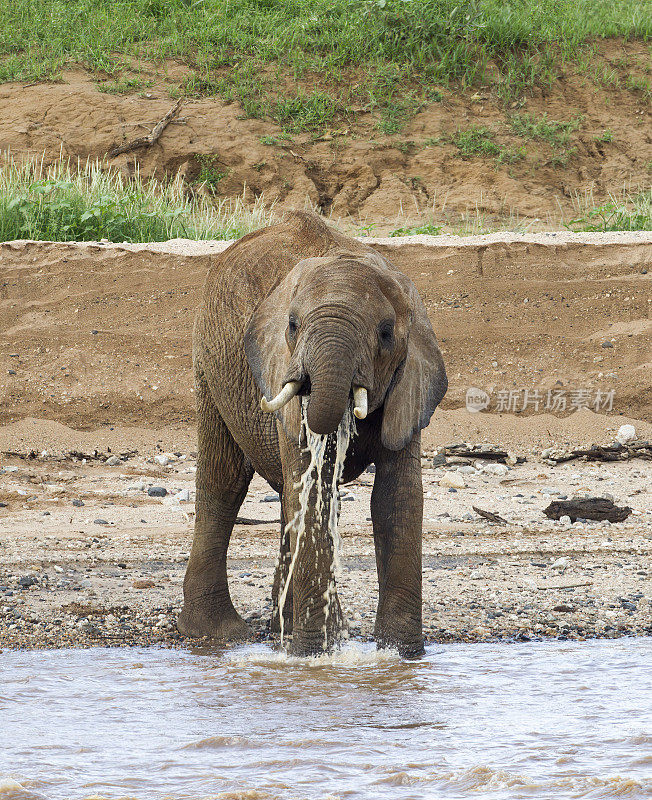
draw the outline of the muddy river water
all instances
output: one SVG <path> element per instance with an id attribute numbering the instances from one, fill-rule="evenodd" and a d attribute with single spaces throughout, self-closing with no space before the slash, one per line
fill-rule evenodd
<path id="1" fill-rule="evenodd" d="M 353 644 L 336 656 L 320 659 L 290 659 L 261 645 L 210 652 L 155 649 L 107 649 L 12 652 L 0 653 L 0 799 L 169 798 L 230 798 L 261 800 L 268 798 L 540 798 L 648 798 L 652 796 L 652 638 L 605 641 L 508 644 L 458 644 L 430 647 L 422 660 L 407 662 L 392 653 L 376 653 L 371 645 Z"/>

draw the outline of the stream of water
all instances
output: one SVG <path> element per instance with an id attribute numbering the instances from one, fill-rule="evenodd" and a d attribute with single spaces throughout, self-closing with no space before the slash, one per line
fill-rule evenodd
<path id="1" fill-rule="evenodd" d="M 648 798 L 652 796 L 652 639 L 639 638 L 608 641 L 508 644 L 460 644 L 429 646 L 423 659 L 405 662 L 392 652 L 376 652 L 372 645 L 351 644 L 335 654 L 313 659 L 294 659 L 260 644 L 209 652 L 147 648 L 0 652 L 0 800 L 110 798 L 190 800 L 332 799 L 485 798 L 512 800 L 519 798 Z"/>

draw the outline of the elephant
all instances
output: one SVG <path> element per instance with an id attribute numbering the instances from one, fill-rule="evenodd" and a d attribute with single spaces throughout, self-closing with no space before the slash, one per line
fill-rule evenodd
<path id="1" fill-rule="evenodd" d="M 443 359 L 423 302 L 409 278 L 368 245 L 335 231 L 313 212 L 292 211 L 277 223 L 242 237 L 212 261 L 193 329 L 193 356 L 198 432 L 195 530 L 183 585 L 184 601 L 176 626 L 185 636 L 237 641 L 249 639 L 251 630 L 232 604 L 227 579 L 227 550 L 236 518 L 254 473 L 258 473 L 279 493 L 281 502 L 281 540 L 272 589 L 272 631 L 292 631 L 290 653 L 309 656 L 332 648 L 342 635 L 344 623 L 333 582 L 333 545 L 328 525 L 338 484 L 353 481 L 373 463 L 375 469 L 371 513 L 379 590 L 375 627 L 377 647 L 394 647 L 407 658 L 424 653 L 422 625 L 422 520 L 421 433 L 448 388 Z M 316 504 L 313 492 L 305 516 L 305 534 L 300 541 L 291 522 L 300 510 L 300 482 L 310 463 L 302 430 L 302 406 L 309 431 L 324 438 L 326 449 L 322 499 Z M 342 474 L 333 477 L 336 430 L 355 403 L 356 433 L 347 448 Z"/>

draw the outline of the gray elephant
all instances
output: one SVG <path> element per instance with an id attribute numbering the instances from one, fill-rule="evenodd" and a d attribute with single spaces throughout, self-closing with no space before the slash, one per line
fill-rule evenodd
<path id="1" fill-rule="evenodd" d="M 273 608 L 272 628 L 292 631 L 291 652 L 304 656 L 330 648 L 342 630 L 342 618 L 333 583 L 333 544 L 329 526 L 338 482 L 352 481 L 372 463 L 376 466 L 371 508 L 379 588 L 375 635 L 378 646 L 394 646 L 406 657 L 423 653 L 421 547 L 423 502 L 419 436 L 448 388 L 443 360 L 422 301 L 410 279 L 370 247 L 334 231 L 313 213 L 291 212 L 283 222 L 243 237 L 213 260 L 194 327 L 193 348 L 198 424 L 195 534 L 184 582 L 184 605 L 177 623 L 182 634 L 232 640 L 245 640 L 251 632 L 232 604 L 227 581 L 227 550 L 234 523 L 254 472 L 260 473 L 281 496 L 281 545 L 272 591 Z M 327 436 L 322 485 L 314 487 L 305 517 L 305 535 L 300 538 L 291 522 L 300 511 L 300 482 L 310 463 L 302 423 L 302 404 L 309 431 Z M 334 475 L 335 435 L 354 397 L 357 431 L 347 450 L 342 475 Z M 279 599 L 285 600 L 281 619 Z"/>

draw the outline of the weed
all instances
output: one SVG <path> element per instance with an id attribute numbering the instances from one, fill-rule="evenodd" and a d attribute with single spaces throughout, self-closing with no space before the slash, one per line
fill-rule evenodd
<path id="1" fill-rule="evenodd" d="M 408 141 L 403 141 L 395 143 L 395 147 L 402 153 L 406 155 L 414 151 L 416 146 L 414 141 L 410 140 Z"/>
<path id="2" fill-rule="evenodd" d="M 272 117 L 287 130 L 294 133 L 322 128 L 331 121 L 335 113 L 333 101 L 329 95 L 323 92 L 313 92 L 309 94 L 299 91 L 294 97 L 282 98 L 277 101 L 272 110 Z"/>
<path id="3" fill-rule="evenodd" d="M 632 195 L 624 195 L 620 199 L 610 194 L 608 202 L 598 206 L 592 206 L 592 197 L 590 193 L 582 200 L 576 202 L 580 215 L 564 224 L 566 228 L 575 231 L 594 231 L 598 232 L 617 231 L 652 231 L 652 189 Z"/>
<path id="4" fill-rule="evenodd" d="M 609 129 L 605 129 L 602 133 L 594 137 L 595 142 L 599 142 L 608 143 L 613 141 L 613 132 Z"/>
<path id="5" fill-rule="evenodd" d="M 212 194 L 217 194 L 220 181 L 228 175 L 228 169 L 218 169 L 216 165 L 220 162 L 217 155 L 197 154 L 197 159 L 200 165 L 200 170 L 195 181 L 196 184 L 204 185 Z"/>
<path id="6" fill-rule="evenodd" d="M 192 201 L 186 198 L 183 182 L 179 176 L 169 182 L 143 181 L 138 174 L 130 181 L 125 180 L 119 172 L 98 161 L 72 165 L 67 159 L 61 158 L 48 167 L 42 160 L 18 164 L 10 159 L 0 167 L 0 241 L 23 238 L 45 240 L 81 241 L 107 239 L 111 241 L 148 242 L 180 237 L 196 239 L 226 239 L 235 238 L 269 223 L 272 215 L 259 200 L 251 210 L 240 200 L 224 200 L 215 205 L 202 198 Z"/>
<path id="7" fill-rule="evenodd" d="M 97 84 L 98 91 L 105 93 L 117 95 L 122 94 L 127 94 L 152 85 L 153 81 L 144 81 L 140 78 L 135 77 L 133 78 L 127 78 L 114 81 L 108 81 Z"/>
<path id="8" fill-rule="evenodd" d="M 452 140 L 459 150 L 460 157 L 467 159 L 476 156 L 498 156 L 501 152 L 500 148 L 493 140 L 495 133 L 488 128 L 483 126 L 473 126 L 465 130 L 459 130 L 453 135 Z"/>
<path id="9" fill-rule="evenodd" d="M 553 167 L 565 167 L 570 159 L 577 151 L 577 147 L 570 147 L 564 151 L 556 153 L 548 162 L 549 165 Z"/>
<path id="10" fill-rule="evenodd" d="M 435 236 L 441 233 L 443 226 L 428 223 L 420 226 L 408 227 L 400 227 L 389 233 L 389 237 L 399 237 L 415 235 L 428 235 Z"/>
<path id="11" fill-rule="evenodd" d="M 499 164 L 512 164 L 517 163 L 525 159 L 526 155 L 526 151 L 525 147 L 517 148 L 500 147 L 500 151 L 495 161 Z"/>
<path id="12" fill-rule="evenodd" d="M 525 138 L 543 140 L 552 145 L 565 145 L 569 140 L 571 132 L 576 130 L 581 126 L 582 117 L 576 117 L 568 121 L 549 120 L 545 112 L 539 119 L 529 114 L 514 114 L 509 117 L 508 122 L 516 134 Z"/>

